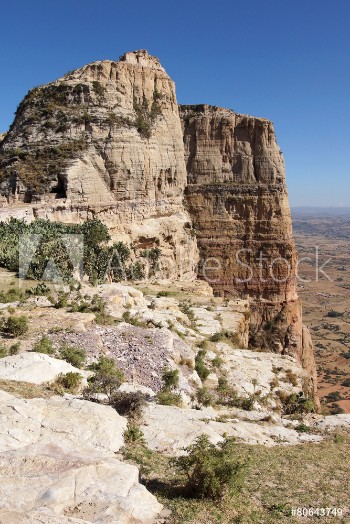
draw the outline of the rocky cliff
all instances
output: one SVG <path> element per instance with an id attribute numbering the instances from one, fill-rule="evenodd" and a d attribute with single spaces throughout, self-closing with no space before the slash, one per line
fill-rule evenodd
<path id="1" fill-rule="evenodd" d="M 283 156 L 277 144 L 272 123 L 265 119 L 238 114 L 230 110 L 206 105 L 192 106 L 179 106 L 183 128 L 188 180 L 186 191 L 187 206 L 193 221 L 200 252 L 199 275 L 210 283 L 216 292 L 225 296 L 249 296 L 253 299 L 250 342 L 254 346 L 268 348 L 281 353 L 296 356 L 311 371 L 312 379 L 308 387 L 313 389 L 316 379 L 312 347 L 307 336 L 307 329 L 303 330 L 301 303 L 296 291 L 296 274 L 297 254 L 292 233 L 292 224 L 288 200 Z"/>
<path id="2" fill-rule="evenodd" d="M 254 346 L 294 356 L 310 371 L 309 391 L 314 389 L 316 380 L 312 348 L 307 332 L 302 327 L 301 304 L 296 291 L 295 273 L 297 254 L 294 245 L 282 154 L 277 145 L 272 124 L 267 120 L 240 115 L 229 110 L 208 106 L 180 106 L 180 115 L 176 99 L 174 84 L 156 58 L 142 50 L 126 54 L 117 61 L 95 62 L 69 73 L 59 80 L 31 90 L 18 108 L 14 122 L 0 145 L 0 188 L 3 201 L 2 216 L 46 217 L 67 222 L 76 222 L 97 216 L 109 226 L 113 237 L 132 243 L 135 249 L 159 247 L 162 253 L 161 264 L 162 276 L 182 280 L 194 278 L 200 254 L 199 276 L 206 279 L 218 294 L 248 296 L 252 299 L 250 342 Z"/>
<path id="3" fill-rule="evenodd" d="M 150 56 L 145 50 L 126 54 L 117 61 L 103 61 L 93 63 L 69 73 L 55 82 L 31 90 L 18 108 L 14 122 L 0 148 L 0 181 L 1 192 L 9 203 L 28 203 L 34 215 L 70 222 L 75 222 L 97 215 L 110 226 L 113 236 L 133 242 L 136 248 L 160 247 L 167 275 L 176 278 L 192 278 L 197 260 L 196 244 L 190 230 L 190 220 L 182 204 L 186 178 L 183 150 L 183 141 L 174 84 L 155 57 Z"/>

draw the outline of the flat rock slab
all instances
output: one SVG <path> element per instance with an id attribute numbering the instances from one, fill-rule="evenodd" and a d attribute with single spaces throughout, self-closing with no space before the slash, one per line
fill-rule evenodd
<path id="1" fill-rule="evenodd" d="M 333 415 L 325 416 L 323 419 L 316 423 L 316 426 L 326 429 L 335 429 L 344 427 L 345 428 L 349 428 L 350 430 L 350 414 L 339 414 L 337 415 Z"/>
<path id="2" fill-rule="evenodd" d="M 0 418 L 2 422 L 0 426 L 0 451 L 6 451 L 16 449 L 31 444 L 41 442 L 89 452 L 106 453 L 116 452 L 124 445 L 123 434 L 127 424 L 127 420 L 119 415 L 113 408 L 95 403 L 77 399 L 69 399 L 58 397 L 52 397 L 48 399 L 20 399 L 8 394 L 0 395 Z"/>
<path id="3" fill-rule="evenodd" d="M 260 423 L 233 419 L 223 422 L 219 422 L 215 420 L 218 415 L 215 411 L 210 409 L 204 410 L 183 409 L 171 406 L 165 406 L 149 404 L 144 412 L 144 419 L 145 423 L 142 427 L 146 443 L 150 449 L 170 455 L 183 455 L 183 449 L 193 443 L 198 436 L 205 434 L 209 436 L 211 442 L 215 444 L 224 440 L 224 435 L 235 437 L 240 441 L 249 444 L 257 444 L 269 446 L 280 444 L 297 444 L 303 442 L 317 442 L 322 440 L 322 436 L 302 433 L 282 425 Z"/>
<path id="4" fill-rule="evenodd" d="M 29 523 L 57 524 L 73 522 L 86 523 L 152 524 L 157 514 L 161 511 L 162 507 L 152 495 L 139 482 L 139 473 L 136 467 L 122 462 L 114 457 L 106 457 L 82 454 L 78 450 L 72 451 L 50 444 L 33 444 L 23 448 L 0 454 L 0 523 L 8 524 Z"/>
<path id="5" fill-rule="evenodd" d="M 240 394 L 252 394 L 256 390 L 260 390 L 264 396 L 271 392 L 271 383 L 274 379 L 278 378 L 278 385 L 276 389 L 285 391 L 290 394 L 302 390 L 303 379 L 306 375 L 306 373 L 293 357 L 277 355 L 273 353 L 252 351 L 245 349 L 239 349 L 233 348 L 225 343 L 218 343 L 217 347 L 219 354 L 224 360 L 223 368 L 226 372 L 229 383 L 235 387 Z M 293 374 L 296 382 L 296 386 L 293 385 L 288 377 L 288 372 Z"/>
<path id="6" fill-rule="evenodd" d="M 127 420 L 110 407 L 88 402 L 83 400 L 54 397 L 47 399 L 19 399 L 7 393 L 0 393 L 0 520 L 0 524 L 37 523 L 47 524 L 84 523 L 152 524 L 162 507 L 152 495 L 139 482 L 139 473 L 137 467 L 121 462 L 115 455 L 124 444 L 123 434 L 127 426 Z"/>
<path id="7" fill-rule="evenodd" d="M 80 374 L 84 377 L 87 375 L 86 372 L 74 367 L 64 360 L 53 358 L 45 354 L 33 352 L 27 352 L 16 355 L 6 357 L 0 359 L 0 379 L 5 380 L 21 381 L 36 384 L 42 384 L 48 382 L 52 382 L 56 380 L 59 374 L 65 374 L 69 372 L 75 372 Z"/>

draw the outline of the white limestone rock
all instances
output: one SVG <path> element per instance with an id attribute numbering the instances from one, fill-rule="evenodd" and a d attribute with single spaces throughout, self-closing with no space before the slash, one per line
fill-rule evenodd
<path id="1" fill-rule="evenodd" d="M 286 427 L 282 424 L 270 424 L 247 421 L 236 418 L 229 419 L 225 422 L 215 421 L 219 414 L 211 408 L 200 410 L 178 408 L 178 407 L 150 404 L 144 411 L 144 424 L 141 428 L 144 434 L 145 441 L 150 449 L 169 455 L 180 455 L 184 453 L 183 449 L 193 443 L 198 436 L 205 434 L 209 436 L 212 443 L 216 444 L 224 440 L 224 436 L 232 436 L 245 443 L 272 446 L 279 444 L 295 444 L 308 441 L 319 442 L 323 438 L 318 435 L 299 433 L 293 428 Z"/>
<path id="2" fill-rule="evenodd" d="M 115 456 L 124 443 L 123 434 L 127 425 L 127 420 L 110 407 L 75 399 L 58 398 L 25 400 L 0 392 L 0 416 L 2 423 L 0 427 L 0 524 L 34 523 L 49 524 L 97 522 L 101 524 L 115 523 L 122 524 L 152 524 L 162 508 L 155 498 L 139 482 L 139 473 L 136 467 L 122 462 Z"/>
<path id="3" fill-rule="evenodd" d="M 48 382 L 52 382 L 56 380 L 59 374 L 71 372 L 79 373 L 84 379 L 90 374 L 73 366 L 64 360 L 57 359 L 45 354 L 33 352 L 25 352 L 20 354 L 7 357 L 0 359 L 0 379 L 5 380 L 22 381 L 37 384 L 42 384 Z"/>

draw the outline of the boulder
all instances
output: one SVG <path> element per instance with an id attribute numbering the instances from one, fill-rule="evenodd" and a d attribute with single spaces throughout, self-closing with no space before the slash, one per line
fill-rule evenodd
<path id="1" fill-rule="evenodd" d="M 0 415 L 2 422 L 0 429 L 0 524 L 37 523 L 45 524 L 84 523 L 152 524 L 162 507 L 152 495 L 139 482 L 139 473 L 136 467 L 122 462 L 115 456 L 124 443 L 123 434 L 127 425 L 127 420 L 110 407 L 76 399 L 56 398 L 23 400 L 6 393 L 0 392 Z"/>
<path id="2" fill-rule="evenodd" d="M 33 352 L 25 352 L 20 354 L 7 357 L 0 359 L 0 379 L 5 380 L 22 381 L 37 384 L 42 384 L 48 382 L 54 382 L 61 373 L 65 374 L 69 372 L 74 372 L 78 373 L 84 377 L 88 376 L 88 373 L 76 368 L 64 360 L 57 359 L 45 354 Z"/>

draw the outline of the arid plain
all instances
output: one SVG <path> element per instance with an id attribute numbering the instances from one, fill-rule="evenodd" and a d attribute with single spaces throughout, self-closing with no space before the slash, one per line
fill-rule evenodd
<path id="1" fill-rule="evenodd" d="M 339 412 L 340 408 L 346 412 L 350 412 L 350 210 L 299 210 L 295 209 L 293 213 L 294 234 L 300 258 L 298 292 L 302 299 L 304 323 L 309 327 L 313 339 L 319 379 L 319 392 L 324 408 L 332 412 Z"/>

